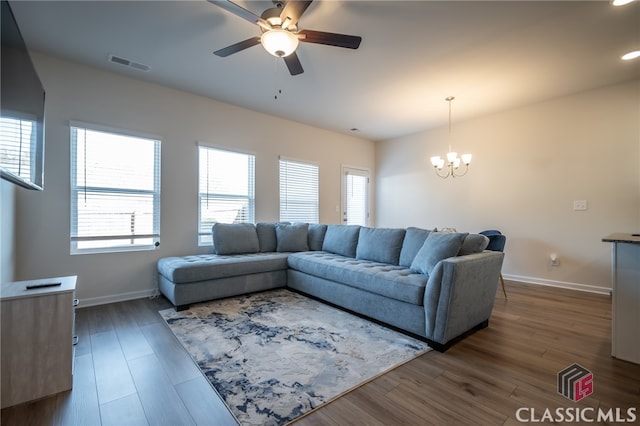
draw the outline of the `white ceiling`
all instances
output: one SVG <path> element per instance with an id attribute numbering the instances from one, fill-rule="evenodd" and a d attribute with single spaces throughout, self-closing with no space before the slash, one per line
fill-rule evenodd
<path id="1" fill-rule="evenodd" d="M 259 28 L 204 0 L 192 1 L 10 1 L 28 47 L 35 50 L 183 90 L 280 117 L 345 133 L 357 127 L 356 135 L 376 141 L 413 133 L 447 122 L 447 96 L 456 96 L 453 106 L 453 122 L 594 88 L 640 78 L 640 60 L 625 62 L 618 58 L 627 51 L 640 49 L 640 3 L 615 8 L 607 1 L 466 1 L 314 1 L 300 20 L 299 28 L 358 35 L 364 38 L 358 51 L 302 42 L 297 51 L 305 72 L 292 78 L 281 60 L 271 56 L 259 45 L 222 59 L 211 52 L 259 34 Z M 107 62 L 110 54 L 148 65 L 151 71 L 144 72 Z M 236 1 L 259 16 L 271 1 Z M 273 96 L 282 89 L 277 101 Z"/>

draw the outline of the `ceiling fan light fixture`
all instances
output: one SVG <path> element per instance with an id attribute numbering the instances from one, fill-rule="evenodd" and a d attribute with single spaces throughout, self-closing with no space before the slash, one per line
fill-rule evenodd
<path id="1" fill-rule="evenodd" d="M 299 43 L 298 37 L 292 32 L 278 28 L 275 28 L 263 33 L 261 37 L 261 42 L 266 51 L 272 55 L 278 57 L 285 57 L 293 53 L 296 49 Z"/>

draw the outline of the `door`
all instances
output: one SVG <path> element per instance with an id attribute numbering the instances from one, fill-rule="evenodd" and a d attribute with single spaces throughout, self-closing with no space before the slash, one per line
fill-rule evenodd
<path id="1" fill-rule="evenodd" d="M 342 178 L 343 186 L 343 196 L 342 205 L 343 217 L 342 224 L 367 226 L 369 221 L 369 171 L 367 170 L 348 167 L 343 167 L 343 174 Z"/>

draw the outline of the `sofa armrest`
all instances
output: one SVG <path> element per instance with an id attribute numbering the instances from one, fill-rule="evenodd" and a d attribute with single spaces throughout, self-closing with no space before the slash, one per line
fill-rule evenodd
<path id="1" fill-rule="evenodd" d="M 427 338 L 439 343 L 444 344 L 488 320 L 492 311 L 504 255 L 502 252 L 483 251 L 484 252 L 450 258 L 440 261 L 433 270 L 426 285 L 424 300 L 426 328 Z"/>

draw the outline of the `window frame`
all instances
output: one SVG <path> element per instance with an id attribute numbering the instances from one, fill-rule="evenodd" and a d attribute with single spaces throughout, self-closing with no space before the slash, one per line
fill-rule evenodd
<path id="1" fill-rule="evenodd" d="M 106 126 L 70 120 L 69 125 L 70 153 L 70 255 L 126 252 L 155 250 L 160 244 L 161 209 L 161 138 L 155 135 L 148 134 Z M 153 142 L 153 190 L 148 190 L 117 187 L 109 187 L 77 185 L 78 172 L 76 159 L 78 138 L 76 134 L 74 139 L 75 129 L 92 131 L 133 138 L 144 139 Z M 78 194 L 91 192 L 103 194 L 125 195 L 138 195 L 147 194 L 152 196 L 153 204 L 152 233 L 146 234 L 99 236 L 78 236 Z M 153 243 L 145 244 L 108 245 L 101 247 L 78 248 L 78 242 L 85 241 L 108 241 L 134 239 L 152 239 Z"/>
<path id="2" fill-rule="evenodd" d="M 256 199 L 255 192 L 256 181 L 255 176 L 256 156 L 254 153 L 198 142 L 197 145 L 197 160 L 198 164 L 197 185 L 198 207 L 197 232 L 198 246 L 212 246 L 213 244 L 211 229 L 207 231 L 203 231 L 202 208 L 202 200 L 203 194 L 210 198 L 216 198 L 234 200 L 247 200 L 248 210 L 247 218 L 239 223 L 255 223 L 255 215 Z M 201 193 L 201 181 L 202 177 L 201 168 L 201 155 L 204 150 L 217 151 L 232 154 L 247 156 L 248 164 L 249 168 L 247 178 L 247 195 L 239 194 L 218 194 L 214 192 Z"/>
<path id="3" fill-rule="evenodd" d="M 294 222 L 319 223 L 320 207 L 320 167 L 319 163 L 294 158 L 283 156 L 279 156 L 278 168 L 279 186 L 279 220 L 285 222 Z M 312 215 L 306 218 L 294 217 L 288 213 L 283 214 L 283 193 L 282 168 L 284 162 L 286 164 L 291 163 L 315 168 L 315 179 L 316 185 L 314 194 L 316 198 L 314 204 L 315 208 L 315 212 L 308 212 Z"/>

